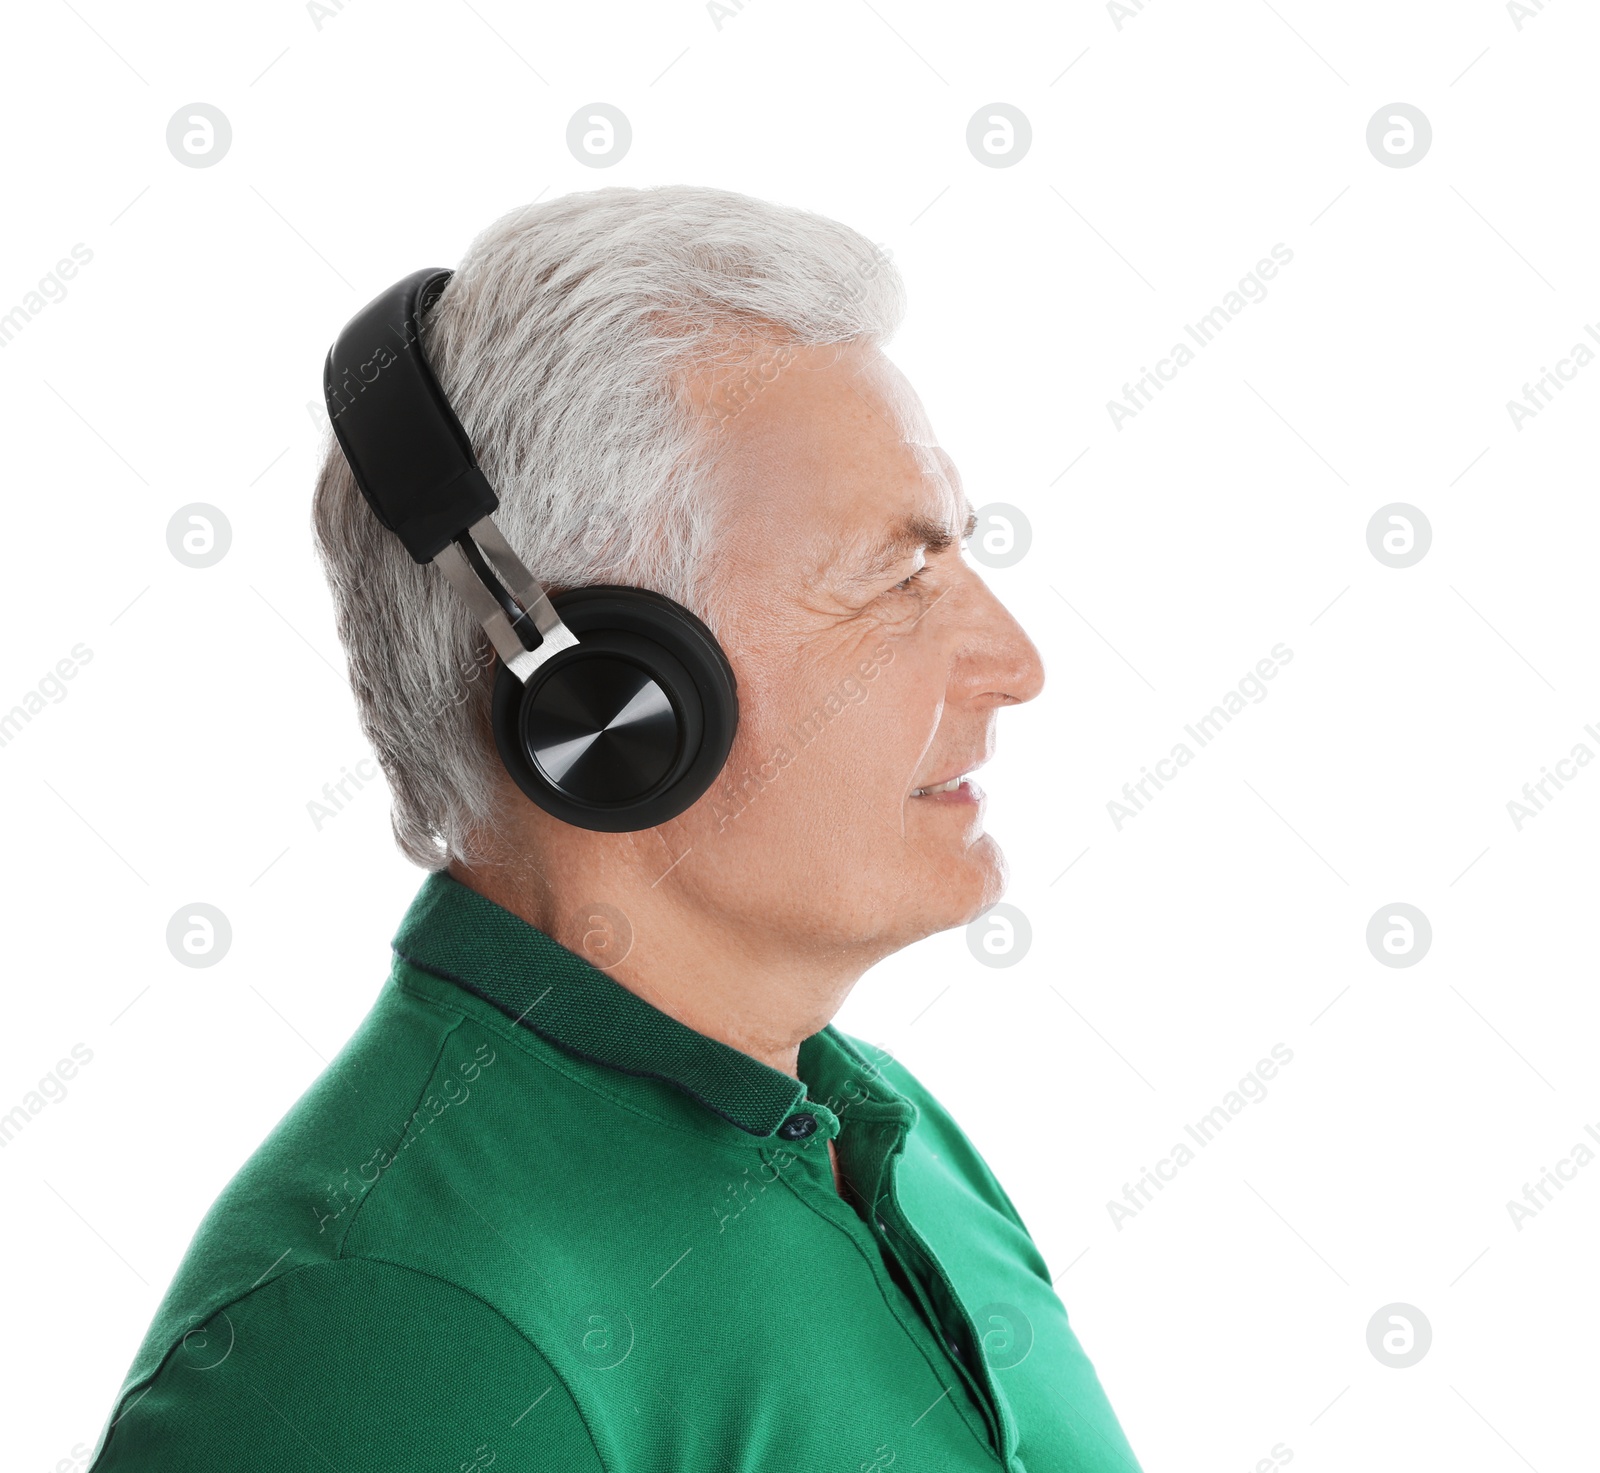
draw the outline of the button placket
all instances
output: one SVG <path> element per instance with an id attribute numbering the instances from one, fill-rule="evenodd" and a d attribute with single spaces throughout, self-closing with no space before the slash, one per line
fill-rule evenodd
<path id="1" fill-rule="evenodd" d="M 893 1162 L 898 1150 L 888 1158 L 884 1194 L 874 1203 L 874 1218 L 881 1223 L 886 1215 L 892 1223 L 892 1239 L 888 1231 L 880 1237 L 886 1246 L 896 1243 L 918 1261 L 906 1269 L 907 1277 L 916 1283 L 925 1316 L 939 1343 L 949 1349 L 957 1375 L 965 1381 L 989 1422 L 994 1445 L 1002 1460 L 1010 1457 L 1015 1428 L 983 1351 L 975 1325 L 947 1273 L 902 1209 L 894 1192 Z M 959 1317 L 968 1343 L 972 1346 L 974 1364 L 970 1364 L 949 1337 L 943 1317 L 923 1279 L 923 1271 L 940 1289 L 952 1312 Z M 902 1255 L 892 1246 L 898 1260 Z"/>
<path id="2" fill-rule="evenodd" d="M 992 1446 L 1002 1450 L 1008 1439 L 1001 1413 L 983 1367 L 971 1367 L 952 1340 L 945 1322 L 927 1287 L 924 1275 L 941 1283 L 948 1298 L 963 1316 L 963 1327 L 981 1362 L 970 1320 L 960 1309 L 953 1287 L 903 1213 L 893 1192 L 893 1166 L 904 1145 L 903 1126 L 886 1122 L 871 1129 L 871 1147 L 867 1155 L 871 1181 L 867 1225 L 882 1254 L 894 1264 L 890 1274 L 903 1280 L 913 1307 L 934 1345 L 950 1364 L 954 1378 L 963 1385 L 981 1415 Z"/>
<path id="3" fill-rule="evenodd" d="M 980 1445 L 992 1448 L 999 1445 L 993 1414 L 980 1387 L 961 1368 L 961 1357 L 949 1354 L 945 1333 L 916 1273 L 895 1248 L 894 1227 L 877 1208 L 887 1205 L 882 1191 L 886 1167 L 899 1147 L 903 1131 L 912 1123 L 902 1113 L 882 1113 L 884 1102 L 867 1102 L 860 1113 L 835 1117 L 808 1099 L 806 1105 L 824 1114 L 824 1123 L 836 1120 L 840 1155 L 851 1189 L 843 1198 L 833 1187 L 826 1159 L 807 1161 L 802 1153 L 815 1148 L 824 1132 L 820 1130 L 798 1144 L 794 1152 L 808 1168 L 804 1185 L 789 1173 L 786 1184 L 803 1195 L 817 1194 L 814 1206 L 860 1245 L 893 1305 L 895 1320 L 927 1360 L 951 1405 Z"/>

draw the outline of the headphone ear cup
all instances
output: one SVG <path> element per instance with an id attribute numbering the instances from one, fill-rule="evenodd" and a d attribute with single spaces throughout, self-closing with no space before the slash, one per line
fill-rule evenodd
<path id="1" fill-rule="evenodd" d="M 666 823 L 696 803 L 724 767 L 739 722 L 736 683 L 731 667 L 710 629 L 686 608 L 650 590 L 601 585 L 572 590 L 551 599 L 558 616 L 578 638 L 577 646 L 554 655 L 525 685 L 501 663 L 492 698 L 492 726 L 501 761 L 522 792 L 542 809 L 575 826 L 601 832 L 633 832 Z"/>

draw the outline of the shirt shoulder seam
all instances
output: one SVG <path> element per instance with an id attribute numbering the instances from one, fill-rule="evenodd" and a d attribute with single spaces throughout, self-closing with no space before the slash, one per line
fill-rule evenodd
<path id="1" fill-rule="evenodd" d="M 444 1053 L 452 1036 L 465 1020 L 465 1015 L 457 1013 L 441 1035 L 433 1060 L 418 1089 L 402 1132 L 409 1127 L 438 1074 Z M 348 1238 L 367 1203 L 382 1183 L 381 1179 L 365 1192 L 351 1214 L 335 1248 L 334 1259 L 343 1259 Z"/>

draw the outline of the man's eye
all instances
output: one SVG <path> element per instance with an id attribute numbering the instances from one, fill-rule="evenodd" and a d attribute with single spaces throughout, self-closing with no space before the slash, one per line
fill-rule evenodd
<path id="1" fill-rule="evenodd" d="M 892 591 L 906 591 L 929 570 L 925 563 L 912 574 L 894 586 Z"/>

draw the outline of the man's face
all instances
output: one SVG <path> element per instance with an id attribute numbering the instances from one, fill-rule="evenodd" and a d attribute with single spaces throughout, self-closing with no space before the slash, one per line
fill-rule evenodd
<path id="1" fill-rule="evenodd" d="M 919 401 L 899 371 L 876 349 L 853 345 L 801 351 L 719 428 L 714 492 L 722 521 L 716 545 L 726 613 L 718 632 L 739 679 L 740 725 L 729 763 L 705 797 L 664 832 L 679 862 L 660 883 L 753 940 L 786 940 L 798 950 L 889 952 L 918 938 L 970 921 L 1004 892 L 1005 859 L 984 828 L 984 796 L 971 780 L 944 794 L 918 791 L 971 773 L 993 754 L 997 710 L 1038 695 L 1044 675 L 1037 649 L 962 557 L 972 513 L 953 463 L 936 442 Z"/>

